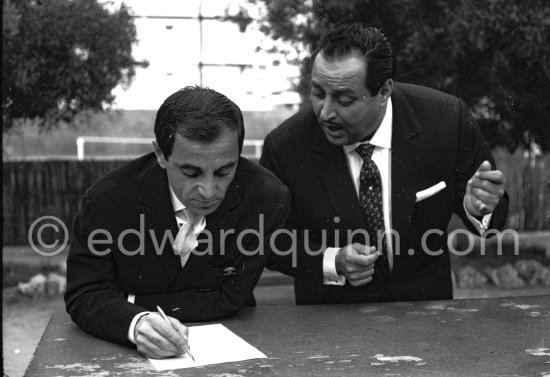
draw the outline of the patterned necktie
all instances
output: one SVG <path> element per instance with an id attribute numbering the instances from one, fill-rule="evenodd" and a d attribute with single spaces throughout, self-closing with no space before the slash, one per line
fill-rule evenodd
<path id="1" fill-rule="evenodd" d="M 365 222 L 367 231 L 369 235 L 371 246 L 376 246 L 378 249 L 378 233 L 381 232 L 382 242 L 381 254 L 375 263 L 375 272 L 378 268 L 386 275 L 389 271 L 386 237 L 382 237 L 384 230 L 384 224 L 382 194 L 382 185 L 380 173 L 376 165 L 371 158 L 375 146 L 370 144 L 361 144 L 355 150 L 364 161 L 360 173 L 359 201 L 362 209 L 363 218 Z"/>
<path id="2" fill-rule="evenodd" d="M 178 224 L 182 223 L 181 224 L 177 235 L 173 245 L 173 249 L 180 257 L 182 267 L 184 267 L 191 253 L 198 245 L 197 237 L 196 237 L 193 223 L 187 209 L 183 209 L 176 212 L 176 217 L 179 219 Z"/>

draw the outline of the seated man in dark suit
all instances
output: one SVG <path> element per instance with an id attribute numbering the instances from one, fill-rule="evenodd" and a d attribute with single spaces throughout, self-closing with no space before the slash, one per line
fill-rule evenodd
<path id="1" fill-rule="evenodd" d="M 261 164 L 275 173 L 291 191 L 292 206 L 287 225 L 292 237 L 277 237 L 278 249 L 268 267 L 294 276 L 297 304 L 371 302 L 376 301 L 452 299 L 451 269 L 447 243 L 447 229 L 452 213 L 458 214 L 471 231 L 483 235 L 489 230 L 502 229 L 506 220 L 508 200 L 504 192 L 504 176 L 496 167 L 489 148 L 463 102 L 453 96 L 421 86 L 393 83 L 394 65 L 391 47 L 380 30 L 357 23 L 336 27 L 322 39 L 313 55 L 311 78 L 311 104 L 273 130 L 265 139 Z"/>
<path id="2" fill-rule="evenodd" d="M 92 335 L 118 343 L 137 346 L 137 350 L 147 356 L 157 358 L 178 355 L 187 351 L 187 328 L 178 321 L 209 321 L 233 315 L 244 305 L 255 305 L 253 290 L 268 259 L 270 235 L 283 224 L 287 217 L 290 201 L 288 190 L 272 173 L 240 156 L 244 137 L 243 119 L 240 109 L 225 96 L 210 89 L 187 87 L 168 97 L 158 111 L 155 122 L 154 152 L 137 159 L 107 174 L 86 192 L 73 228 L 72 241 L 67 263 L 66 309 L 76 323 Z M 167 325 L 156 311 L 160 306 L 170 318 L 172 326 Z"/>

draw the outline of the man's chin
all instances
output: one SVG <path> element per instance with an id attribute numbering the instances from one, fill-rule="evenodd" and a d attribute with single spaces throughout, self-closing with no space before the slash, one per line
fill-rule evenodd
<path id="1" fill-rule="evenodd" d="M 330 143 L 339 146 L 341 146 L 349 144 L 348 142 L 348 138 L 342 135 L 336 135 L 330 132 L 325 132 L 325 136 Z"/>
<path id="2" fill-rule="evenodd" d="M 214 205 L 208 206 L 206 206 L 196 205 L 191 208 L 190 208 L 193 213 L 198 216 L 205 216 L 209 215 L 213 213 L 218 209 L 220 204 L 221 204 L 221 201 L 220 201 Z"/>

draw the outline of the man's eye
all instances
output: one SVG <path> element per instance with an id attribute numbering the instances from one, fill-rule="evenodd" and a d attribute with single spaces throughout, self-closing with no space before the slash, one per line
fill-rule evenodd
<path id="1" fill-rule="evenodd" d="M 352 98 L 346 96 L 338 98 L 338 102 L 343 106 L 348 106 L 352 104 L 355 100 Z"/>
<path id="2" fill-rule="evenodd" d="M 323 91 L 313 89 L 311 92 L 311 95 L 316 97 L 319 98 L 324 98 L 325 94 Z"/>
<path id="3" fill-rule="evenodd" d="M 196 178 L 200 175 L 198 173 L 194 171 L 182 170 L 183 175 L 190 178 Z"/>
<path id="4" fill-rule="evenodd" d="M 216 176 L 220 177 L 224 177 L 230 174 L 228 173 L 230 172 L 223 170 L 225 171 L 220 171 L 215 173 Z"/>

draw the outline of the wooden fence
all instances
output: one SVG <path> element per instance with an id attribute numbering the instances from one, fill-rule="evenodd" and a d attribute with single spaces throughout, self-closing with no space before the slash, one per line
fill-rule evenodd
<path id="1" fill-rule="evenodd" d="M 542 155 L 529 154 L 518 150 L 514 155 L 504 152 L 494 154 L 498 167 L 504 174 L 506 178 L 506 190 L 510 198 L 509 211 L 507 227 L 518 230 L 550 230 L 550 154 Z"/>
<path id="2" fill-rule="evenodd" d="M 86 189 L 102 175 L 128 161 L 79 161 L 53 160 L 43 161 L 3 162 L 3 245 L 21 245 L 28 244 L 28 231 L 35 220 L 43 216 L 55 216 L 65 223 L 70 232 L 73 220 L 78 211 L 80 199 Z M 56 237 L 55 232 L 45 229 L 43 233 L 45 243 L 54 242 Z"/>
<path id="3" fill-rule="evenodd" d="M 64 222 L 70 230 L 74 218 L 78 210 L 80 199 L 86 188 L 106 172 L 126 162 L 121 160 L 113 161 L 62 161 L 3 162 L 3 245 L 21 245 L 28 244 L 28 230 L 35 220 L 46 215 L 55 216 Z M 510 155 L 502 153 L 495 155 L 498 166 L 504 173 L 507 179 L 506 189 L 510 197 L 510 209 L 508 227 L 518 230 L 550 230 L 550 203 L 549 180 L 550 156 L 531 158 L 520 153 Z M 57 235 L 44 231 L 43 235 L 46 242 L 54 242 Z"/>

